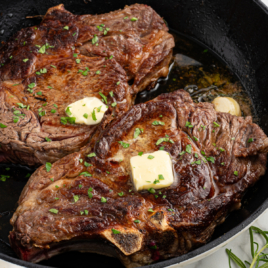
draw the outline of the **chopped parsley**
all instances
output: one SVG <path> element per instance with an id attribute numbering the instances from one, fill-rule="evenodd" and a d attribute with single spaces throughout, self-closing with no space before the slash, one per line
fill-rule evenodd
<path id="1" fill-rule="evenodd" d="M 122 148 L 127 148 L 131 145 L 122 141 L 117 142 L 124 147 Z"/>
<path id="2" fill-rule="evenodd" d="M 98 75 L 102 72 L 99 70 L 97 70 L 96 73 Z"/>
<path id="3" fill-rule="evenodd" d="M 72 115 L 71 110 L 70 112 L 70 107 L 67 107 L 66 111 L 65 111 L 67 115 L 70 115 L 68 116 Z"/>
<path id="4" fill-rule="evenodd" d="M 121 232 L 117 230 L 112 228 L 113 235 L 114 234 L 119 234 Z"/>
<path id="5" fill-rule="evenodd" d="M 154 212 L 152 208 L 151 208 L 147 210 L 149 211 L 147 212 Z"/>
<path id="6" fill-rule="evenodd" d="M 151 124 L 154 125 L 165 125 L 165 123 L 160 121 L 155 121 Z"/>
<path id="7" fill-rule="evenodd" d="M 93 152 L 93 153 L 88 154 L 87 157 L 95 157 L 96 155 L 97 154 Z"/>
<path id="8" fill-rule="evenodd" d="M 140 128 L 136 128 L 134 132 L 134 139 L 136 139 L 143 131 L 144 130 Z"/>
<path id="9" fill-rule="evenodd" d="M 110 91 L 109 94 L 112 98 L 114 96 L 113 91 Z"/>
<path id="10" fill-rule="evenodd" d="M 88 118 L 88 114 L 86 113 L 82 116 L 87 119 Z"/>
<path id="11" fill-rule="evenodd" d="M 149 154 L 148 159 L 151 159 L 156 158 L 154 156 L 150 155 Z"/>
<path id="12" fill-rule="evenodd" d="M 71 124 L 75 124 L 75 122 L 76 118 L 74 117 L 61 117 L 60 120 L 61 118 L 61 123 L 65 125 L 67 124 L 67 122 Z"/>
<path id="13" fill-rule="evenodd" d="M 110 105 L 113 107 L 114 107 L 118 104 L 115 102 Z"/>
<path id="14" fill-rule="evenodd" d="M 69 30 L 69 26 L 64 26 L 63 29 L 65 30 Z"/>
<path id="15" fill-rule="evenodd" d="M 75 204 L 79 199 L 79 196 L 77 195 L 75 195 L 73 196 Z"/>
<path id="16" fill-rule="evenodd" d="M 138 220 L 134 220 L 134 223 L 138 223 L 138 224 L 142 221 Z"/>
<path id="17" fill-rule="evenodd" d="M 148 192 L 154 194 L 156 192 L 154 188 L 150 188 L 149 187 Z"/>
<path id="18" fill-rule="evenodd" d="M 133 17 L 132 16 L 131 21 L 137 21 L 139 19 L 135 17 Z"/>
<path id="19" fill-rule="evenodd" d="M 48 211 L 55 214 L 59 213 L 58 212 L 58 210 L 53 208 Z"/>
<path id="20" fill-rule="evenodd" d="M 119 85 L 120 83 L 120 81 L 116 82 L 116 85 Z"/>
<path id="21" fill-rule="evenodd" d="M 6 128 L 7 126 L 1 123 L 0 124 L 0 128 Z"/>
<path id="22" fill-rule="evenodd" d="M 94 107 L 92 114 L 91 112 L 92 118 L 95 122 L 96 121 L 97 121 L 95 110 L 95 109 Z"/>
<path id="23" fill-rule="evenodd" d="M 45 167 L 47 172 L 49 172 L 51 170 L 52 166 L 53 165 L 49 162 L 46 162 Z"/>
<path id="24" fill-rule="evenodd" d="M 206 157 L 207 161 L 209 161 L 213 163 L 215 163 L 215 158 L 211 156 L 210 157 Z"/>
<path id="25" fill-rule="evenodd" d="M 138 155 L 141 156 L 143 155 L 143 152 L 138 152 Z"/>
<path id="26" fill-rule="evenodd" d="M 22 60 L 24 61 L 22 62 L 26 62 L 30 59 L 27 58 Z"/>
<path id="27" fill-rule="evenodd" d="M 45 137 L 45 140 L 48 142 L 52 142 L 50 141 L 52 140 L 47 137 Z"/>
<path id="28" fill-rule="evenodd" d="M 81 61 L 81 59 L 77 59 L 75 60 L 78 65 Z"/>
<path id="29" fill-rule="evenodd" d="M 185 125 L 185 127 L 187 127 L 192 128 L 193 126 L 188 120 Z"/>
<path id="30" fill-rule="evenodd" d="M 249 138 L 248 141 L 248 143 L 250 143 L 254 141 L 254 139 L 253 138 Z"/>
<path id="31" fill-rule="evenodd" d="M 117 194 L 120 196 L 123 196 L 124 194 L 125 193 L 121 192 Z"/>
<path id="32" fill-rule="evenodd" d="M 107 105 L 107 97 L 100 92 L 99 91 L 99 95 L 103 98 L 103 100 Z"/>
<path id="33" fill-rule="evenodd" d="M 78 175 L 82 175 L 87 177 L 91 177 L 93 175 L 86 171 L 84 172 L 82 172 Z"/>
<path id="34" fill-rule="evenodd" d="M 234 175 L 237 176 L 238 176 L 238 171 L 234 171 Z"/>
<path id="35" fill-rule="evenodd" d="M 101 201 L 102 203 L 106 203 L 107 201 L 108 200 L 104 197 L 101 197 Z"/>
<path id="36" fill-rule="evenodd" d="M 88 190 L 88 197 L 91 199 L 93 196 L 92 191 L 94 190 L 90 187 Z"/>
<path id="37" fill-rule="evenodd" d="M 185 151 L 190 154 L 191 154 L 192 147 L 191 144 L 187 144 L 189 145 L 186 145 L 186 147 Z"/>
<path id="38" fill-rule="evenodd" d="M 220 127 L 220 126 L 217 122 L 213 122 L 215 128 L 216 127 Z"/>
<path id="39" fill-rule="evenodd" d="M 43 45 L 38 51 L 39 53 L 44 54 L 46 50 L 46 45 Z"/>
<path id="40" fill-rule="evenodd" d="M 97 43 L 98 41 L 98 35 L 97 37 L 96 33 L 92 39 L 92 43 L 93 45 Z"/>

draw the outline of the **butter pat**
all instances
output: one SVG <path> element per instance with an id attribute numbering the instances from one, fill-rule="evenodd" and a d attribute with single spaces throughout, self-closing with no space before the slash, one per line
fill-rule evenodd
<path id="1" fill-rule="evenodd" d="M 106 104 L 105 104 L 99 99 L 95 97 L 86 97 L 71 104 L 67 106 L 65 110 L 66 114 L 70 117 L 75 117 L 75 123 L 78 124 L 95 125 L 101 122 L 102 119 L 107 109 Z"/>
<path id="2" fill-rule="evenodd" d="M 170 186 L 174 182 L 174 178 L 172 164 L 170 156 L 167 152 L 163 151 L 157 151 L 152 153 L 135 156 L 130 159 L 130 163 L 132 175 L 133 182 L 135 187 L 137 191 L 153 188 L 158 189 Z"/>

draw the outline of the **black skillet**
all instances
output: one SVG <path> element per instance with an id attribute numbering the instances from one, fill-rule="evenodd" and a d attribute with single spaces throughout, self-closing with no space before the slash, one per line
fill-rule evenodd
<path id="1" fill-rule="evenodd" d="M 0 0 L 0 40 L 4 41 L 12 34 L 24 27 L 30 26 L 40 23 L 37 19 L 26 19 L 25 16 L 44 14 L 48 8 L 58 4 L 63 3 L 66 9 L 76 14 L 97 14 L 109 12 L 137 2 L 150 5 L 166 20 L 170 28 L 200 43 L 200 45 L 207 48 L 229 66 L 239 79 L 252 100 L 255 114 L 259 120 L 258 122 L 268 135 L 268 115 L 267 111 L 268 105 L 268 9 L 258 0 L 144 0 L 140 1 L 122 0 L 11 0 Z M 122 267 L 119 261 L 115 259 L 95 254 L 85 254 L 77 252 L 68 252 L 38 264 L 32 264 L 18 259 L 10 247 L 7 236 L 11 228 L 8 222 L 14 209 L 20 193 L 26 181 L 25 177 L 30 170 L 17 166 L 9 166 L 11 178 L 8 182 L 0 184 L 0 258 L 9 262 L 26 267 L 62 267 L 66 268 L 70 267 Z M 244 198 L 242 209 L 230 215 L 225 222 L 217 228 L 210 242 L 205 245 L 182 256 L 147 266 L 157 268 L 167 266 L 185 261 L 212 249 L 223 243 L 252 223 L 268 206 L 268 172 L 254 187 L 248 191 Z M 165 82 L 161 81 L 159 87 L 153 94 L 148 94 L 138 97 L 137 101 L 144 101 L 165 90 Z M 0 174 L 5 174 L 7 165 L 0 165 Z"/>

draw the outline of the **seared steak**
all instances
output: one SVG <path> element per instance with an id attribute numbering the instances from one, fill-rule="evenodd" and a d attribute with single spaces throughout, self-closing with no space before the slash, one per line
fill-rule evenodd
<path id="1" fill-rule="evenodd" d="M 88 142 L 96 126 L 62 124 L 60 118 L 65 116 L 64 109 L 70 104 L 85 97 L 92 96 L 102 98 L 98 92 L 102 92 L 108 99 L 108 105 L 116 102 L 113 116 L 130 108 L 137 92 L 153 85 L 159 77 L 167 75 L 174 42 L 172 35 L 166 33 L 168 29 L 164 22 L 153 9 L 145 5 L 136 4 L 121 10 L 101 15 L 90 15 L 76 16 L 65 10 L 63 5 L 50 8 L 39 26 L 22 29 L 0 49 L 0 81 L 0 96 L 1 100 L 0 113 L 0 123 L 5 127 L 0 128 L 0 162 L 10 162 L 31 165 L 37 165 L 55 161 L 70 153 L 77 151 Z M 130 89 L 127 81 L 134 80 Z M 34 83 L 34 88 L 27 88 Z M 113 98 L 108 94 L 113 91 Z"/>
<path id="2" fill-rule="evenodd" d="M 42 166 L 31 177 L 20 196 L 19 205 L 11 221 L 14 228 L 10 235 L 10 243 L 21 259 L 36 262 L 64 251 L 72 249 L 97 252 L 115 256 L 106 246 L 102 248 L 97 243 L 107 240 L 114 245 L 115 252 L 126 267 L 136 267 L 182 254 L 207 242 L 210 238 L 216 226 L 222 222 L 230 211 L 239 207 L 242 196 L 246 189 L 254 184 L 265 172 L 268 139 L 261 129 L 251 121 L 251 117 L 242 118 L 215 111 L 211 103 L 194 103 L 188 93 L 182 90 L 171 93 L 164 94 L 144 104 L 135 105 L 129 111 L 109 122 L 103 120 L 90 144 L 79 151 L 65 157 L 53 164 L 51 170 Z M 151 153 L 159 149 L 164 150 L 171 156 L 177 181 L 174 185 L 158 190 L 153 193 L 146 191 L 136 192 L 130 178 L 130 157 L 138 155 L 138 152 Z M 132 138 L 136 128 L 143 128 L 143 132 L 138 137 Z M 151 123 L 160 120 L 164 123 L 157 125 Z M 123 147 L 121 141 L 129 145 Z M 96 247 L 89 247 L 90 243 Z"/>
<path id="3" fill-rule="evenodd" d="M 127 6 L 124 9 L 100 15 L 75 15 L 65 10 L 62 4 L 48 10 L 40 25 L 22 29 L 3 46 L 0 52 L 0 63 L 2 66 L 0 69 L 0 80 L 20 79 L 40 69 L 45 65 L 54 63 L 63 58 L 71 58 L 73 54 L 73 46 L 81 53 L 87 56 L 94 56 L 113 57 L 127 71 L 128 79 L 133 79 L 133 91 L 138 92 L 159 78 L 159 76 L 166 76 L 168 72 L 168 67 L 174 45 L 174 40 L 172 35 L 167 33 L 168 29 L 163 20 L 152 8 L 146 5 L 138 4 Z M 47 43 L 49 45 L 43 54 L 40 48 Z M 25 63 L 22 61 L 28 59 Z"/>
<path id="4" fill-rule="evenodd" d="M 94 57 L 90 58 L 83 56 L 78 56 L 81 60 L 80 65 L 76 63 L 75 59 L 67 59 L 54 63 L 53 67 L 49 65 L 45 66 L 46 72 L 39 75 L 33 74 L 22 80 L 11 80 L 2 82 L 0 93 L 1 108 L 0 121 L 6 128 L 0 128 L 1 155 L 1 162 L 16 162 L 27 165 L 38 165 L 48 162 L 54 162 L 68 154 L 77 151 L 88 142 L 91 135 L 96 128 L 96 125 L 91 126 L 65 123 L 61 119 L 66 117 L 65 110 L 68 105 L 76 101 L 85 97 L 96 97 L 102 99 L 100 92 L 107 97 L 107 104 L 115 115 L 121 112 L 128 110 L 132 102 L 125 72 L 115 60 L 106 60 L 102 57 Z M 115 107 L 110 107 L 111 103 L 118 103 Z M 113 92 L 113 98 L 108 92 Z"/>

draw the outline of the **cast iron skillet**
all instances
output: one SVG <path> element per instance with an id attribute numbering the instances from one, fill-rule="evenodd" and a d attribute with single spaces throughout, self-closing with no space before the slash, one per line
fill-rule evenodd
<path id="1" fill-rule="evenodd" d="M 237 76 L 252 99 L 255 114 L 259 119 L 259 124 L 268 135 L 268 115 L 267 110 L 268 104 L 268 10 L 257 0 L 145 0 L 139 1 L 133 0 L 47 0 L 0 0 L 0 40 L 5 41 L 8 37 L 24 27 L 31 26 L 39 23 L 41 21 L 24 18 L 31 15 L 45 14 L 48 8 L 61 3 L 65 5 L 66 9 L 76 14 L 97 14 L 109 12 L 137 2 L 150 5 L 167 21 L 170 28 L 193 39 L 208 48 L 226 63 Z M 46 267 L 80 267 L 122 267 L 119 261 L 115 259 L 95 254 L 85 254 L 77 252 L 69 252 L 55 257 L 40 264 L 32 264 L 18 259 L 8 244 L 8 232 L 12 229 L 8 222 L 14 209 L 16 201 L 25 183 L 27 170 L 14 165 L 11 170 L 13 180 L 1 184 L 0 193 L 0 258 L 25 267 L 37 268 Z M 243 200 L 242 209 L 230 215 L 225 222 L 217 228 L 210 242 L 205 245 L 182 256 L 147 266 L 153 268 L 164 267 L 184 261 L 210 250 L 229 239 L 256 219 L 268 206 L 268 172 L 254 187 L 248 191 Z M 0 165 L 0 175 L 5 169 L 6 165 Z"/>

